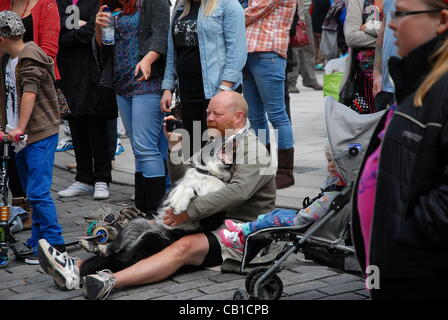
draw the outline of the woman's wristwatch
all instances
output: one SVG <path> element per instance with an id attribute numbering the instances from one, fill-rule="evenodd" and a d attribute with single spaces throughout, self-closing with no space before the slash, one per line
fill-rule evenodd
<path id="1" fill-rule="evenodd" d="M 219 86 L 220 91 L 221 90 L 226 91 L 233 91 L 232 88 L 226 86 L 222 84 Z"/>

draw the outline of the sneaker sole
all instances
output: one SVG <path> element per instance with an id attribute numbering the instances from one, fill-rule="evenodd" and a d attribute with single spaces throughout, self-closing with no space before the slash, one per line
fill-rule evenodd
<path id="1" fill-rule="evenodd" d="M 48 258 L 43 250 L 39 244 L 38 249 L 38 253 L 39 263 L 42 268 L 44 272 L 53 277 L 54 284 L 55 283 L 58 287 L 58 288 L 64 291 L 70 290 L 70 289 L 66 287 L 66 279 L 62 272 L 56 268 L 50 263 L 49 262 Z"/>
<path id="2" fill-rule="evenodd" d="M 58 197 L 63 198 L 76 197 L 78 196 L 91 195 L 93 194 L 93 190 L 92 192 L 85 192 L 73 195 L 60 195 L 58 192 Z"/>
<path id="3" fill-rule="evenodd" d="M 71 147 L 67 147 L 58 149 L 56 149 L 56 152 L 61 152 L 71 150 L 75 148 L 72 146 Z"/>
<path id="4" fill-rule="evenodd" d="M 82 282 L 82 289 L 84 297 L 85 297 L 89 300 L 98 300 L 99 294 L 101 290 L 97 291 L 98 293 L 95 295 L 91 293 L 89 294 L 87 290 L 88 286 L 92 286 L 96 287 L 96 283 L 97 281 L 88 277 L 83 277 Z"/>
<path id="5" fill-rule="evenodd" d="M 32 259 L 34 260 L 28 260 L 30 259 L 25 258 L 24 262 L 29 265 L 39 265 L 39 261 L 37 260 Z"/>
<path id="6" fill-rule="evenodd" d="M 96 200 L 105 200 L 109 198 L 109 196 L 105 197 L 97 197 L 99 196 L 95 197 L 94 195 L 93 199 Z"/>

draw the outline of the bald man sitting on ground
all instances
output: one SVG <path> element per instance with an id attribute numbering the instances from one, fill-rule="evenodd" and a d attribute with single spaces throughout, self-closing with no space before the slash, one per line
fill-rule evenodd
<path id="1" fill-rule="evenodd" d="M 207 150 L 202 158 L 205 162 L 210 155 L 230 165 L 231 180 L 221 190 L 193 198 L 186 212 L 176 215 L 168 211 L 163 223 L 172 226 L 178 226 L 189 220 L 193 221 L 200 220 L 218 213 L 223 214 L 225 219 L 232 219 L 242 223 L 256 220 L 259 215 L 270 211 L 275 208 L 276 187 L 275 182 L 275 171 L 270 166 L 269 156 L 265 147 L 248 127 L 247 119 L 248 107 L 244 98 L 239 94 L 232 91 L 224 91 L 212 98 L 207 109 L 207 125 L 209 129 L 210 140 L 201 151 Z M 241 258 L 241 252 L 227 247 L 218 240 L 218 229 L 212 232 L 200 233 L 186 236 L 173 243 L 155 255 L 148 257 L 125 269 L 115 273 L 105 270 L 82 278 L 84 296 L 90 299 L 106 299 L 113 288 L 140 285 L 161 281 L 169 277 L 182 267 L 187 265 L 209 267 L 221 265 L 226 258 Z M 51 265 L 54 270 L 46 271 L 54 277 L 63 275 L 68 285 L 66 289 L 76 289 L 80 287 L 79 271 L 80 261 L 59 253 L 44 241 L 39 243 L 44 254 L 44 265 Z M 191 164 L 178 162 L 181 146 L 179 134 L 165 132 L 170 143 L 171 154 L 169 164 L 170 175 L 173 181 L 180 179 Z M 210 154 L 210 150 L 216 150 L 215 154 Z M 172 161 L 175 155 L 177 161 Z"/>

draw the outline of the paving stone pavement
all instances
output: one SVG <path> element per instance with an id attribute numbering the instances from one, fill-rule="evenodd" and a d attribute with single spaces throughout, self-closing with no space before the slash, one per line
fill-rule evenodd
<path id="1" fill-rule="evenodd" d="M 345 273 L 339 270 L 327 267 L 305 259 L 302 253 L 289 257 L 285 264 L 285 269 L 278 273 L 284 284 L 283 300 L 361 300 L 368 299 L 369 295 L 365 289 L 363 282 L 358 275 Z M 245 276 L 232 273 L 222 273 L 214 268 L 176 274 L 163 282 L 120 290 L 112 293 L 108 299 L 112 300 L 231 300 L 236 289 L 244 287 Z M 5 268 L 0 270 L 0 300 L 84 300 L 81 290 L 69 291 L 60 291 L 53 283 L 50 277 L 44 274 L 40 266 L 30 266 L 16 260 L 11 260 L 9 265 Z M 104 205 L 112 206 L 118 208 L 133 205 L 130 197 L 134 189 L 130 186 L 111 184 L 111 198 L 104 201 L 94 201 L 91 196 L 84 196 L 76 198 L 58 199 L 56 193 L 69 184 L 74 177 L 72 173 L 56 168 L 54 172 L 53 194 L 66 240 L 82 234 L 85 230 L 84 216 Z M 69 255 L 85 258 L 90 255 L 77 246 L 69 247 Z M 15 234 L 21 240 L 25 240 L 30 234 L 30 230 Z"/>
<path id="2" fill-rule="evenodd" d="M 296 141 L 295 158 L 295 169 L 296 185 L 278 192 L 276 205 L 284 207 L 298 207 L 304 197 L 318 193 L 320 184 L 326 176 L 323 148 L 326 134 L 324 128 L 322 94 L 299 85 L 301 94 L 291 95 L 291 110 Z M 133 189 L 133 169 L 128 165 L 133 162 L 127 139 L 123 139 L 127 152 L 117 157 L 116 166 L 113 174 L 115 183 L 110 186 L 111 196 L 108 200 L 94 201 L 90 195 L 73 198 L 59 199 L 56 193 L 71 184 L 74 178 L 73 173 L 60 169 L 73 157 L 67 152 L 57 153 L 52 190 L 59 216 L 59 220 L 63 227 L 65 240 L 84 234 L 86 226 L 83 217 L 102 206 L 107 205 L 117 208 L 134 205 L 130 199 Z M 305 260 L 303 254 L 299 253 L 289 257 L 279 275 L 285 285 L 282 300 L 363 300 L 370 298 L 359 275 L 345 273 L 339 270 L 320 265 L 312 261 Z M 245 276 L 231 273 L 223 273 L 215 268 L 179 273 L 162 282 L 115 291 L 109 296 L 109 300 L 231 300 L 236 289 L 244 287 Z M 39 266 L 29 266 L 20 261 L 12 260 L 8 266 L 0 270 L 0 300 L 84 300 L 81 290 L 60 291 Z M 84 258 L 90 255 L 77 246 L 68 247 L 70 255 Z M 15 235 L 21 240 L 26 240 L 30 234 L 29 230 Z M 321 73 L 318 80 L 322 80 Z"/>

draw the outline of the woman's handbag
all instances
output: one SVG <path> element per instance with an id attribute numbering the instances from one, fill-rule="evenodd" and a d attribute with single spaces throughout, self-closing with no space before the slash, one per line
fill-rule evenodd
<path id="1" fill-rule="evenodd" d="M 342 89 L 341 89 L 339 102 L 345 105 L 350 106 L 354 99 L 356 94 L 357 90 L 356 80 L 351 77 L 349 77 L 346 81 Z"/>
<path id="2" fill-rule="evenodd" d="M 295 34 L 290 37 L 290 43 L 291 47 L 295 47 L 297 48 L 304 47 L 310 45 L 310 40 L 307 34 L 307 29 L 306 22 L 304 21 L 299 20 L 295 28 Z"/>
<path id="3" fill-rule="evenodd" d="M 354 96 L 354 98 L 351 104 L 349 107 L 360 114 L 366 114 L 370 113 L 370 111 L 369 106 L 365 100 L 360 94 L 356 92 Z"/>
<path id="4" fill-rule="evenodd" d="M 356 78 L 358 70 L 358 63 L 354 57 L 358 51 L 357 49 L 351 49 L 352 51 L 351 57 L 349 54 L 349 59 L 351 59 L 349 74 L 344 85 L 341 89 L 340 93 L 339 102 L 345 105 L 350 107 L 352 103 L 355 98 L 355 94 L 357 91 L 357 80 Z M 348 59 L 346 63 L 349 63 Z"/>
<path id="5" fill-rule="evenodd" d="M 58 105 L 61 119 L 65 119 L 68 115 L 72 114 L 68 104 L 66 99 L 64 95 L 60 89 L 58 88 L 57 87 L 56 92 L 58 101 Z"/>

